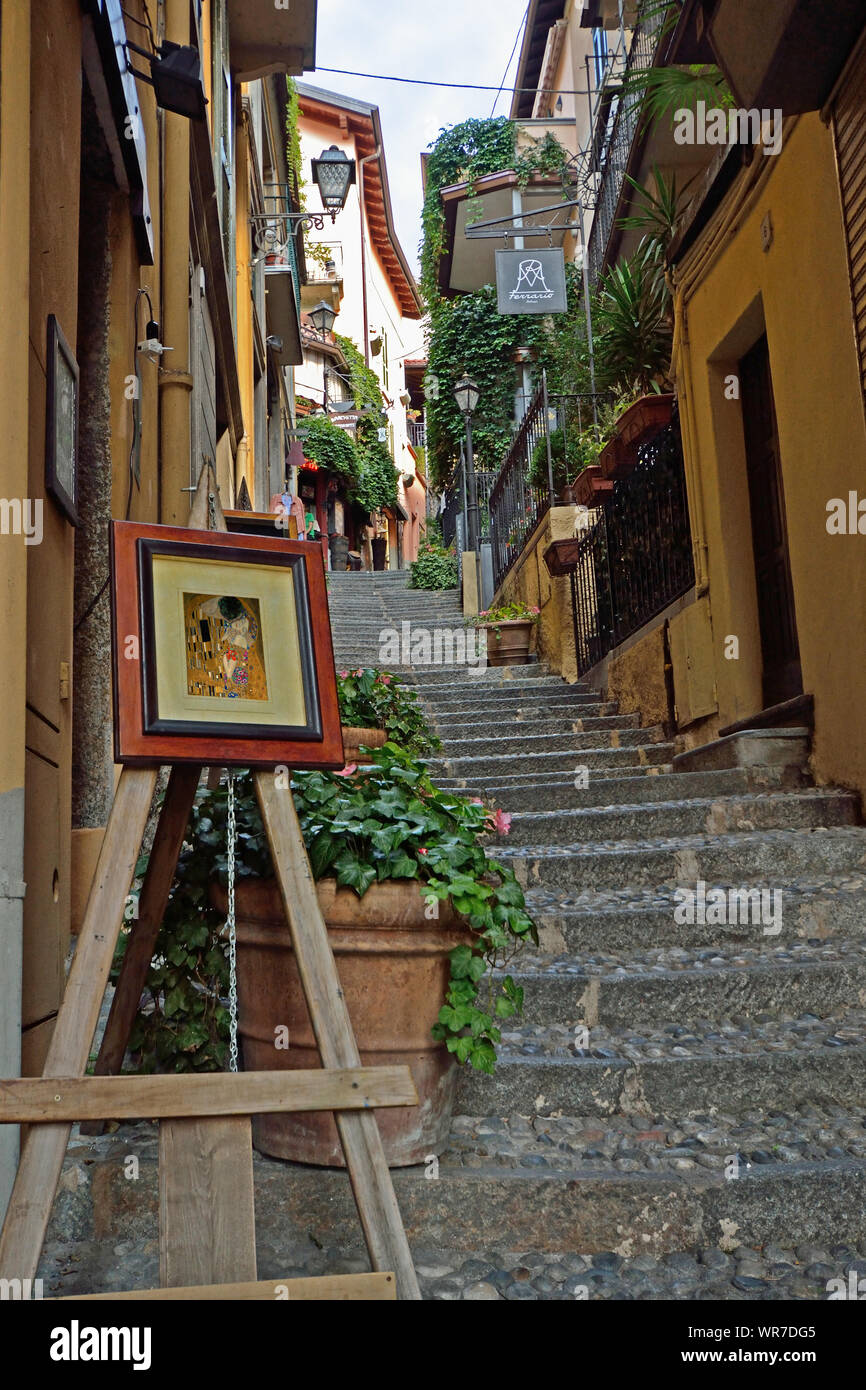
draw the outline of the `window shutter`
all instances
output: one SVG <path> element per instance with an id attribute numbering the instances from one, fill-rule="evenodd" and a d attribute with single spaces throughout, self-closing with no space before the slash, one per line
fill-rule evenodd
<path id="1" fill-rule="evenodd" d="M 860 362 L 861 381 L 866 394 L 866 49 L 862 46 L 841 86 L 833 108 L 833 129 L 836 147 L 843 215 L 847 243 L 855 332 Z"/>

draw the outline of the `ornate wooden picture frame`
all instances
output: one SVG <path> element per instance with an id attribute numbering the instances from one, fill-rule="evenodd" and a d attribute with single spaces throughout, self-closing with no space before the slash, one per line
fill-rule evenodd
<path id="1" fill-rule="evenodd" d="M 116 762 L 134 764 L 189 762 L 230 766 L 342 767 L 344 762 L 322 549 L 274 536 L 249 536 L 128 522 L 111 523 L 112 602 Z"/>

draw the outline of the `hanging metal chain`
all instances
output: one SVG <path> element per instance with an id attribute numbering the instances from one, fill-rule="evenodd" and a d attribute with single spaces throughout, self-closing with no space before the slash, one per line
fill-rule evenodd
<path id="1" fill-rule="evenodd" d="M 228 911 L 226 924 L 229 942 L 229 1005 L 230 1023 L 229 1070 L 235 1074 L 238 1070 L 238 1009 L 236 955 L 235 878 L 235 862 L 237 837 L 235 795 L 235 774 L 233 770 L 228 770 L 228 824 L 227 847 Z"/>

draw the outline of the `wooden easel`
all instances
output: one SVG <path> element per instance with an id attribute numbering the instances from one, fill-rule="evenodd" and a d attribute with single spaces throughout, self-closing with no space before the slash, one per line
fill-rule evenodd
<path id="1" fill-rule="evenodd" d="M 256 793 L 282 895 L 301 981 L 323 1064 L 321 1071 L 134 1077 L 84 1074 L 159 770 L 124 766 L 119 780 L 65 992 L 41 1078 L 0 1081 L 0 1122 L 33 1125 L 25 1142 L 0 1241 L 0 1278 L 34 1278 L 73 1121 L 147 1116 L 159 1118 L 160 1290 L 110 1296 L 134 1298 L 421 1298 L 373 1108 L 418 1103 L 408 1067 L 362 1068 L 290 791 L 277 790 L 270 772 L 254 773 Z M 374 1274 L 310 1280 L 256 1282 L 251 1113 L 333 1109 Z M 171 773 L 107 1031 L 99 1071 L 119 1071 L 128 1031 L 166 905 L 202 767 L 176 764 Z M 204 530 L 210 514 L 218 531 L 227 529 L 210 465 L 201 474 L 187 525 Z"/>

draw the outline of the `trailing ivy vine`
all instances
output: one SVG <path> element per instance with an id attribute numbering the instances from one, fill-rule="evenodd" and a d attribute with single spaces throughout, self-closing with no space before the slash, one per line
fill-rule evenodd
<path id="1" fill-rule="evenodd" d="M 357 503 L 368 513 L 396 503 L 398 493 L 398 475 L 388 448 L 378 439 L 378 431 L 387 424 L 387 415 L 383 408 L 381 387 L 375 372 L 368 366 L 356 344 L 348 337 L 335 334 L 335 342 L 342 352 L 348 368 L 349 384 L 356 409 L 369 411 L 359 419 L 357 431 L 357 450 L 359 465 L 358 483 L 355 492 Z"/>

